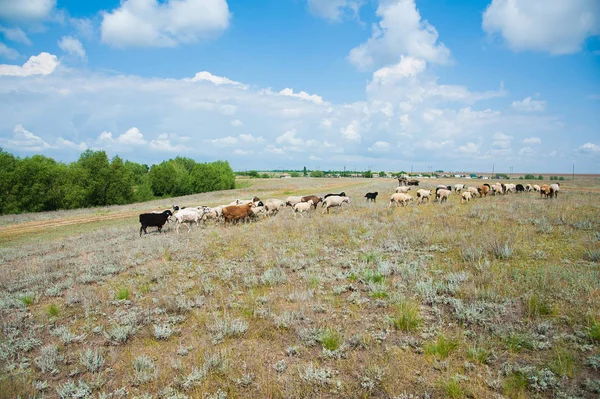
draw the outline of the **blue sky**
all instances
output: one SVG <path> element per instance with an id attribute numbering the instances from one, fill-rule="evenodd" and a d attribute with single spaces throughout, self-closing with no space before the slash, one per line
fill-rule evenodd
<path id="1" fill-rule="evenodd" d="M 434 169 L 465 171 L 503 171 L 561 173 L 570 171 L 574 161 L 578 173 L 600 173 L 600 3 L 596 0 L 259 0 L 124 0 L 120 1 L 0 0 L 0 147 L 21 156 L 43 154 L 64 161 L 74 161 L 85 148 L 106 150 L 109 155 L 151 164 L 179 155 L 202 161 L 228 160 L 235 169 L 307 168 L 379 170 Z"/>

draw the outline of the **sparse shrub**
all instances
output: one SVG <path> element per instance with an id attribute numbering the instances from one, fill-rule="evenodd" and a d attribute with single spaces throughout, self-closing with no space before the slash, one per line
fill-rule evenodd
<path id="1" fill-rule="evenodd" d="M 219 387 L 215 393 L 211 394 L 208 394 L 204 397 L 207 399 L 226 399 L 227 397 L 227 393 L 221 389 Z"/>
<path id="2" fill-rule="evenodd" d="M 370 296 L 375 299 L 385 299 L 389 297 L 389 293 L 388 293 L 386 284 L 384 279 L 384 281 L 378 283 L 372 282 L 368 283 L 368 288 L 370 292 Z"/>
<path id="3" fill-rule="evenodd" d="M 213 353 L 205 354 L 203 361 L 203 368 L 206 373 L 212 372 L 223 373 L 231 366 L 231 354 L 227 349 L 222 349 Z"/>
<path id="4" fill-rule="evenodd" d="M 226 337 L 240 336 L 244 334 L 248 328 L 248 324 L 245 320 L 241 319 L 221 319 L 217 316 L 216 316 L 213 324 L 207 326 L 207 328 L 213 337 L 213 343 L 219 343 Z"/>
<path id="5" fill-rule="evenodd" d="M 545 298 L 540 296 L 535 292 L 530 295 L 524 299 L 524 303 L 526 311 L 527 316 L 531 318 L 535 318 L 535 317 L 552 315 L 556 313 L 554 306 Z"/>
<path id="6" fill-rule="evenodd" d="M 575 222 L 571 225 L 576 229 L 583 230 L 590 230 L 594 228 L 594 224 L 592 221 L 588 220 L 580 220 L 582 221 Z"/>
<path id="7" fill-rule="evenodd" d="M 154 334 L 155 338 L 159 339 L 166 340 L 173 334 L 173 332 L 169 324 L 164 324 L 162 325 L 154 325 Z"/>
<path id="8" fill-rule="evenodd" d="M 454 377 L 448 379 L 442 380 L 438 383 L 446 395 L 446 397 L 454 399 L 461 398 L 465 397 L 465 392 L 461 386 L 459 382 L 460 382 L 459 378 Z"/>
<path id="9" fill-rule="evenodd" d="M 435 343 L 430 343 L 425 346 L 425 352 L 433 355 L 440 359 L 444 359 L 448 357 L 451 352 L 459 346 L 458 342 L 454 340 L 446 338 L 444 334 L 440 334 L 437 339 Z"/>
<path id="10" fill-rule="evenodd" d="M 56 390 L 57 393 L 61 399 L 67 399 L 71 398 L 75 399 L 80 398 L 87 398 L 92 393 L 92 389 L 84 380 L 79 380 L 77 386 L 74 381 L 70 380 L 65 383 L 57 387 Z"/>
<path id="11" fill-rule="evenodd" d="M 197 368 L 193 367 L 190 373 L 179 381 L 179 385 L 186 391 L 196 386 L 200 385 L 201 381 L 205 378 L 205 371 Z"/>
<path id="12" fill-rule="evenodd" d="M 378 366 L 367 367 L 360 379 L 360 384 L 362 388 L 370 392 L 374 390 L 381 382 L 383 378 L 385 373 L 384 373 L 383 369 Z"/>
<path id="13" fill-rule="evenodd" d="M 600 379 L 586 379 L 586 380 L 583 385 L 586 391 L 594 393 L 600 394 Z"/>
<path id="14" fill-rule="evenodd" d="M 318 341 L 324 349 L 331 351 L 335 351 L 339 349 L 342 343 L 342 337 L 340 333 L 332 329 L 324 329 L 319 336 Z"/>
<path id="15" fill-rule="evenodd" d="M 47 308 L 46 310 L 49 317 L 57 317 L 60 313 L 60 308 L 55 304 L 50 304 Z"/>
<path id="16" fill-rule="evenodd" d="M 151 287 L 150 283 L 142 283 L 144 284 L 140 284 L 140 285 L 138 288 L 141 293 L 146 294 L 150 292 L 151 288 Z"/>
<path id="17" fill-rule="evenodd" d="M 592 340 L 596 341 L 600 341 L 600 322 L 594 317 L 590 317 L 588 320 L 588 335 Z"/>
<path id="18" fill-rule="evenodd" d="M 129 288 L 125 287 L 121 288 L 116 292 L 115 297 L 116 300 L 128 300 L 130 295 L 130 293 Z"/>
<path id="19" fill-rule="evenodd" d="M 504 380 L 503 387 L 503 393 L 507 396 L 511 398 L 518 399 L 522 399 L 527 398 L 527 380 L 526 376 L 519 372 L 513 372 Z"/>
<path id="20" fill-rule="evenodd" d="M 264 271 L 260 279 L 262 284 L 272 286 L 278 284 L 284 283 L 288 280 L 284 272 L 281 268 L 271 268 Z"/>
<path id="21" fill-rule="evenodd" d="M 422 322 L 422 319 L 419 314 L 419 307 L 413 303 L 409 302 L 402 302 L 397 305 L 395 314 L 390 318 L 391 322 L 396 329 L 408 332 L 416 331 L 420 326 Z"/>
<path id="22" fill-rule="evenodd" d="M 64 326 L 60 326 L 52 330 L 51 334 L 58 337 L 62 343 L 66 345 L 75 342 L 81 342 L 85 338 L 85 334 L 78 336 L 72 333 L 68 327 Z"/>
<path id="23" fill-rule="evenodd" d="M 586 364 L 590 367 L 595 370 L 600 370 L 600 355 L 593 355 L 595 356 L 591 356 L 587 359 Z"/>
<path id="24" fill-rule="evenodd" d="M 554 355 L 552 360 L 550 364 L 550 369 L 553 373 L 562 377 L 567 377 L 572 378 L 574 374 L 575 363 L 575 359 L 572 353 L 565 348 L 561 347 L 554 348 Z"/>
<path id="25" fill-rule="evenodd" d="M 94 373 L 98 372 L 104 365 L 105 361 L 102 351 L 95 349 L 91 349 L 89 348 L 80 352 L 79 357 L 79 361 L 80 365 L 86 368 L 89 372 Z"/>
<path id="26" fill-rule="evenodd" d="M 59 355 L 58 346 L 54 345 L 48 345 L 41 348 L 40 355 L 34 359 L 35 364 L 43 373 L 48 372 L 54 373 L 58 371 L 55 364 L 63 358 Z"/>
<path id="27" fill-rule="evenodd" d="M 322 386 L 330 385 L 332 384 L 341 385 L 340 382 L 333 379 L 333 373 L 331 369 L 327 368 L 319 368 L 314 366 L 312 362 L 307 365 L 299 368 L 299 375 L 301 379 L 309 383 Z"/>
<path id="28" fill-rule="evenodd" d="M 510 241 L 508 240 L 495 239 L 490 243 L 490 247 L 493 254 L 497 259 L 508 259 L 512 256 L 513 252 Z"/>
<path id="29" fill-rule="evenodd" d="M 124 325 L 114 325 L 108 332 L 104 332 L 105 337 L 114 343 L 122 343 L 126 341 L 130 336 L 134 334 L 136 330 L 134 326 L 130 324 Z"/>
<path id="30" fill-rule="evenodd" d="M 276 371 L 278 373 L 283 373 L 287 368 L 287 362 L 283 359 L 281 360 L 280 360 L 273 365 L 273 367 Z"/>
<path id="31" fill-rule="evenodd" d="M 138 385 L 143 384 L 156 378 L 157 371 L 153 360 L 146 355 L 142 355 L 135 358 L 132 363 L 132 366 L 134 374 L 134 385 Z"/>

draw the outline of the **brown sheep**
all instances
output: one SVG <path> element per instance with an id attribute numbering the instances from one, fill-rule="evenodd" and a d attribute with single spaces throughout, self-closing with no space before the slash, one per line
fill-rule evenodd
<path id="1" fill-rule="evenodd" d="M 550 186 L 546 184 L 545 184 L 540 187 L 540 193 L 541 197 L 543 197 L 547 198 L 552 196 L 552 191 Z"/>
<path id="2" fill-rule="evenodd" d="M 478 187 L 477 189 L 480 196 L 481 197 L 486 197 L 488 194 L 490 190 L 490 188 L 489 186 L 484 184 L 484 185 Z"/>
<path id="3" fill-rule="evenodd" d="M 234 205 L 224 206 L 222 209 L 222 213 L 224 220 L 225 224 L 235 221 L 243 220 L 247 219 L 250 215 L 251 210 L 253 206 L 252 202 L 244 205 Z"/>
<path id="4" fill-rule="evenodd" d="M 309 195 L 301 198 L 301 202 L 307 202 L 310 200 L 314 201 L 313 202 L 314 209 L 317 209 L 317 204 L 322 201 L 322 198 L 315 195 Z"/>

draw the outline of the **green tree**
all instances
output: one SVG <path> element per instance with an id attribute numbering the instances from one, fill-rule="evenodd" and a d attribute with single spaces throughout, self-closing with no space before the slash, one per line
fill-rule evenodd
<path id="1" fill-rule="evenodd" d="M 542 180 L 545 178 L 541 175 L 539 175 L 538 178 L 538 180 Z"/>
<path id="2" fill-rule="evenodd" d="M 14 172 L 17 167 L 18 159 L 11 154 L 6 152 L 0 147 L 0 214 L 11 213 L 15 213 L 19 212 L 18 201 L 14 191 L 15 180 L 15 176 Z"/>
<path id="3" fill-rule="evenodd" d="M 290 177 L 300 177 L 300 173 L 298 172 L 294 172 L 296 171 L 290 173 Z"/>
<path id="4" fill-rule="evenodd" d="M 85 177 L 84 187 L 86 188 L 86 206 L 95 206 L 107 204 L 107 190 L 109 182 L 110 166 L 108 158 L 104 151 L 94 151 L 88 149 L 82 153 L 78 161 L 79 165 L 83 168 Z"/>
<path id="5" fill-rule="evenodd" d="M 303 176 L 306 177 L 308 175 L 306 166 L 304 166 L 303 171 Z"/>
<path id="6" fill-rule="evenodd" d="M 319 170 L 315 170 L 317 171 L 312 171 L 310 174 L 311 177 L 318 178 L 324 177 L 324 172 Z"/>
<path id="7" fill-rule="evenodd" d="M 111 161 L 110 168 L 110 173 L 108 176 L 108 182 L 106 192 L 106 205 L 123 204 L 127 204 L 132 202 L 134 197 L 133 185 L 134 179 L 132 172 L 127 168 L 125 166 L 122 160 L 119 156 L 115 156 Z"/>
<path id="8" fill-rule="evenodd" d="M 379 174 L 380 177 L 384 177 L 386 176 L 386 172 L 382 171 L 380 171 Z"/>
<path id="9" fill-rule="evenodd" d="M 362 173 L 362 176 L 365 178 L 371 178 L 373 177 L 373 173 L 369 170 L 370 171 L 366 171 Z"/>

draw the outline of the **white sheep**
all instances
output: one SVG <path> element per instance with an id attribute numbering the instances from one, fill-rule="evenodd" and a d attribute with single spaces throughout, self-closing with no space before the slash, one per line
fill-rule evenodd
<path id="1" fill-rule="evenodd" d="M 205 224 L 207 220 L 213 220 L 218 221 L 218 220 L 220 216 L 220 210 L 222 209 L 222 205 L 221 206 L 212 208 L 208 207 L 204 207 L 203 210 L 203 214 L 201 218 L 201 219 Z"/>
<path id="2" fill-rule="evenodd" d="M 266 209 L 267 213 L 267 216 L 275 215 L 276 214 L 285 207 L 285 202 L 279 199 L 269 199 L 265 201 L 264 205 Z"/>
<path id="3" fill-rule="evenodd" d="M 436 193 L 436 199 L 441 203 L 447 201 L 449 196 L 451 193 L 451 191 L 446 189 L 438 189 Z"/>
<path id="4" fill-rule="evenodd" d="M 468 191 L 466 191 L 461 194 L 461 203 L 465 203 L 470 201 L 472 197 L 471 193 Z"/>
<path id="5" fill-rule="evenodd" d="M 286 206 L 294 207 L 294 205 L 301 202 L 302 196 L 288 196 L 286 200 Z"/>
<path id="6" fill-rule="evenodd" d="M 510 192 L 516 193 L 516 186 L 517 185 L 508 183 L 504 185 L 504 190 L 507 195 Z"/>
<path id="7" fill-rule="evenodd" d="M 253 218 L 257 218 L 261 216 L 266 216 L 266 210 L 264 206 L 255 206 L 251 208 L 250 212 L 250 216 Z"/>
<path id="8" fill-rule="evenodd" d="M 557 195 L 560 190 L 560 185 L 559 183 L 555 183 L 550 185 L 551 193 L 554 197 L 555 198 L 557 198 Z"/>
<path id="9" fill-rule="evenodd" d="M 533 188 L 534 192 L 540 192 L 540 186 L 538 185 L 533 185 Z"/>
<path id="10" fill-rule="evenodd" d="M 340 207 L 343 213 L 343 209 L 342 204 L 345 203 L 350 203 L 350 201 L 349 197 L 345 196 L 341 197 L 342 196 L 331 196 L 324 199 L 322 207 L 324 207 L 325 208 L 322 213 L 326 213 L 325 212 L 329 213 L 329 209 L 333 207 Z"/>
<path id="11" fill-rule="evenodd" d="M 478 191 L 476 187 L 473 187 L 471 186 L 467 188 L 467 191 L 471 193 L 473 199 L 474 198 L 478 195 Z"/>
<path id="12" fill-rule="evenodd" d="M 411 186 L 398 186 L 395 191 L 397 193 L 407 193 L 410 189 L 411 191 Z"/>
<path id="13" fill-rule="evenodd" d="M 465 185 L 463 184 L 455 184 L 454 187 L 454 191 L 460 193 L 461 191 L 461 190 L 465 189 Z"/>
<path id="14" fill-rule="evenodd" d="M 527 192 L 531 192 L 533 189 L 533 188 L 531 184 L 527 184 L 525 187 L 525 191 Z"/>
<path id="15" fill-rule="evenodd" d="M 419 189 L 417 192 L 417 202 L 422 203 L 426 200 L 429 202 L 431 195 L 431 190 Z"/>
<path id="16" fill-rule="evenodd" d="M 504 194 L 504 188 L 501 183 L 496 183 L 490 186 L 491 189 L 493 194 L 496 195 L 497 193 Z"/>
<path id="17" fill-rule="evenodd" d="M 390 207 L 394 204 L 397 208 L 400 205 L 404 207 L 405 206 L 411 201 L 413 200 L 413 197 L 407 194 L 403 193 L 396 193 L 391 195 L 390 200 L 388 207 Z"/>
<path id="18" fill-rule="evenodd" d="M 303 213 L 308 212 L 313 205 L 313 200 L 308 200 L 310 201 L 296 203 L 293 207 L 293 208 L 295 215 L 299 214 L 303 217 Z"/>
<path id="19" fill-rule="evenodd" d="M 179 228 L 182 223 L 186 223 L 188 228 L 188 232 L 191 231 L 191 223 L 196 223 L 197 227 L 199 225 L 199 221 L 203 215 L 203 211 L 199 210 L 196 208 L 185 208 L 178 211 L 173 215 L 175 219 L 176 223 L 176 230 L 179 235 Z"/>

